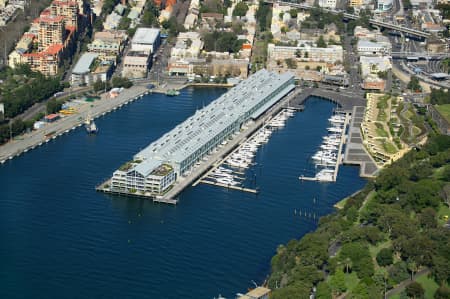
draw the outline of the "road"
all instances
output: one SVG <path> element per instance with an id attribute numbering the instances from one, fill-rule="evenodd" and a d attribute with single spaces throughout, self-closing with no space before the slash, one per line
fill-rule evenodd
<path id="1" fill-rule="evenodd" d="M 35 117 L 37 114 L 42 112 L 45 113 L 46 109 L 46 104 L 48 101 L 53 99 L 58 100 L 66 97 L 71 95 L 76 96 L 92 89 L 92 87 L 82 87 L 70 92 L 70 89 L 65 89 L 64 94 L 57 97 L 50 97 L 47 99 L 38 103 L 36 103 L 32 106 L 22 113 L 14 117 L 13 120 L 15 120 L 20 119 L 24 121 L 29 120 Z"/>

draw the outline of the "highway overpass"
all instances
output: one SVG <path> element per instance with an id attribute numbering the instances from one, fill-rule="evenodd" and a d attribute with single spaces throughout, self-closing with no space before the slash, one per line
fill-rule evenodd
<path id="1" fill-rule="evenodd" d="M 447 58 L 450 58 L 450 52 L 435 53 L 423 52 L 391 52 L 391 57 L 395 59 L 398 58 L 411 58 L 435 60 L 439 60 Z"/>
<path id="2" fill-rule="evenodd" d="M 385 28 L 392 30 L 419 37 L 424 38 L 428 38 L 432 35 L 429 33 L 414 29 L 401 26 L 394 24 L 373 19 L 368 20 L 372 25 Z M 302 3 L 282 1 L 265 0 L 266 3 L 280 3 L 278 4 L 304 9 L 311 9 L 316 7 Z M 335 14 L 338 14 L 342 13 L 344 19 L 351 19 L 355 20 L 361 18 L 357 15 L 351 14 L 341 11 L 324 8 L 321 8 L 321 10 Z"/>

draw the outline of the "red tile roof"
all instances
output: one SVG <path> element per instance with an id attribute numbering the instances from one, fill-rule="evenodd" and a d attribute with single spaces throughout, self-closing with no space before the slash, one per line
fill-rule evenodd
<path id="1" fill-rule="evenodd" d="M 64 18 L 63 16 L 42 16 L 41 14 L 40 18 L 40 22 L 49 22 L 47 23 L 54 22 L 61 22 L 65 19 Z"/>

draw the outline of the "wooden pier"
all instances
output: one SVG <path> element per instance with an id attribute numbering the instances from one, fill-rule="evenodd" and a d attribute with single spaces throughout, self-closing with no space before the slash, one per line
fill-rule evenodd
<path id="1" fill-rule="evenodd" d="M 215 182 L 210 181 L 206 180 L 202 180 L 199 182 L 211 185 L 218 186 L 230 189 L 256 194 L 259 192 L 257 189 L 252 189 L 239 186 L 232 185 Z"/>

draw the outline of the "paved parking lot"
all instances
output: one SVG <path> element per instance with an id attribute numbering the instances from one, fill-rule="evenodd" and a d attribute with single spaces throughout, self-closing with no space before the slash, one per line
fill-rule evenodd
<path id="1" fill-rule="evenodd" d="M 373 177 L 379 169 L 376 164 L 372 158 L 367 152 L 363 145 L 360 126 L 363 119 L 365 108 L 364 106 L 354 106 L 352 114 L 352 119 L 349 127 L 348 138 L 345 151 L 344 158 L 344 164 L 353 164 L 360 165 L 360 176 L 365 177 Z"/>

